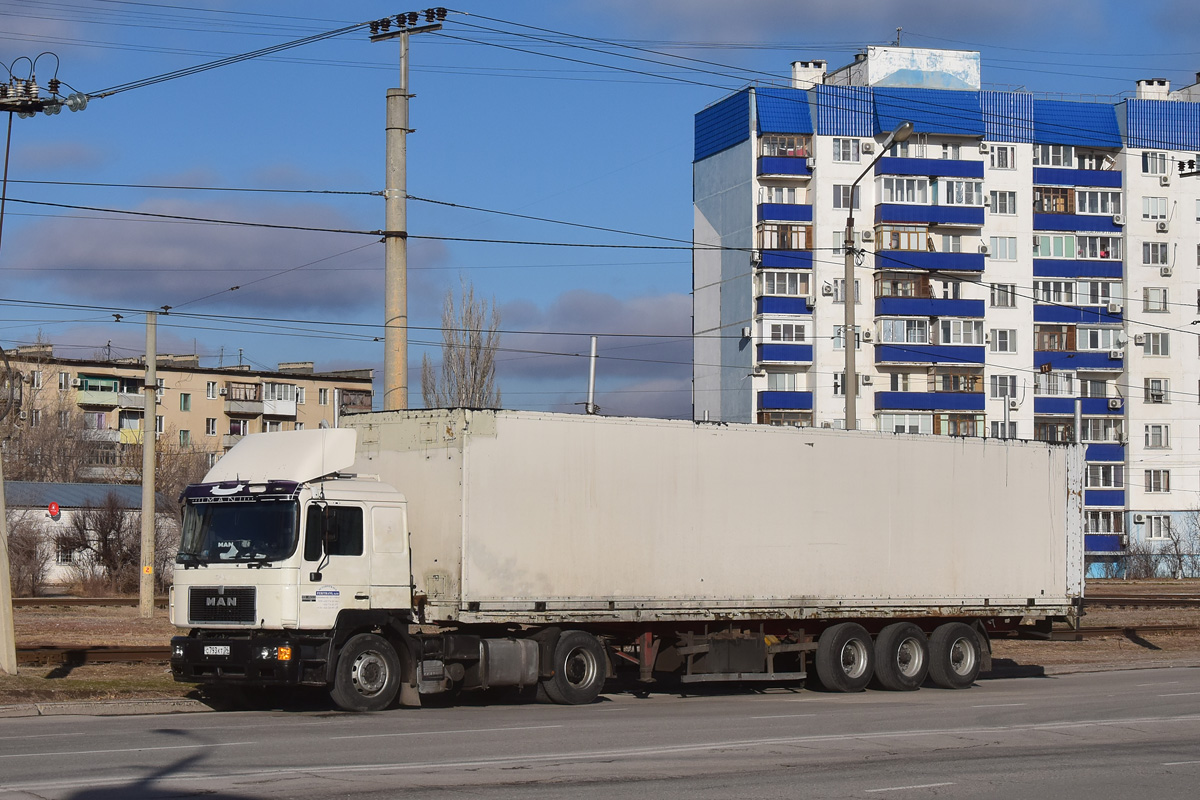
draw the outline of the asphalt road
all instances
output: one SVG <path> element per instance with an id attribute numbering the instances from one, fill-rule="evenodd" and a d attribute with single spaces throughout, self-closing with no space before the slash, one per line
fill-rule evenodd
<path id="1" fill-rule="evenodd" d="M 610 695 L 588 707 L 498 704 L 354 715 L 325 710 L 183 714 L 133 717 L 47 717 L 4 720 L 0 725 L 0 798 L 260 798 L 417 797 L 525 798 L 531 796 L 583 798 L 927 798 L 1192 798 L 1200 784 L 1200 669 L 1176 668 L 983 681 L 969 690 L 833 695 L 807 691 L 735 692 L 694 697 Z"/>

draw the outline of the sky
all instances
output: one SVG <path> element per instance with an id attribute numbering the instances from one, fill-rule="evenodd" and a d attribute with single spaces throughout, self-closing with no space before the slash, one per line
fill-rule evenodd
<path id="1" fill-rule="evenodd" d="M 1014 0 L 990 4 L 945 0 L 633 0 L 461 1 L 438 31 L 412 36 L 408 171 L 410 406 L 420 407 L 420 359 L 438 360 L 442 300 L 468 283 L 501 314 L 497 377 L 505 408 L 580 412 L 586 399 L 590 335 L 598 336 L 596 402 L 605 415 L 691 416 L 691 170 L 693 114 L 744 85 L 786 85 L 790 61 L 823 58 L 835 70 L 866 45 L 902 45 L 981 51 L 983 88 L 1023 89 L 1055 97 L 1115 101 L 1141 78 L 1165 77 L 1176 87 L 1193 83 L 1200 66 L 1200 4 L 1192 0 L 1128 3 Z M 385 2 L 45 0 L 0 0 L 0 61 L 22 78 L 34 58 L 39 85 L 54 77 L 93 97 L 85 111 L 13 120 L 0 258 L 0 347 L 50 341 L 64 358 L 131 357 L 144 353 L 144 311 L 171 306 L 158 325 L 158 352 L 197 353 L 205 366 L 314 361 L 318 370 L 372 368 L 382 377 L 383 253 L 384 203 L 384 97 L 399 81 L 397 42 L 372 43 L 364 28 L 262 57 L 97 97 L 108 89 L 422 7 Z"/>

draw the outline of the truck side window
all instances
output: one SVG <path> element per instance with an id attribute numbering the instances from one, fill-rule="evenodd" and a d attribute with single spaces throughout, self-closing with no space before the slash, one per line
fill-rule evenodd
<path id="1" fill-rule="evenodd" d="M 360 507 L 320 506 L 314 504 L 309 507 L 306 524 L 304 555 L 305 561 L 320 561 L 322 553 L 322 541 L 328 541 L 327 553 L 331 556 L 358 556 L 364 553 L 363 512 Z"/>

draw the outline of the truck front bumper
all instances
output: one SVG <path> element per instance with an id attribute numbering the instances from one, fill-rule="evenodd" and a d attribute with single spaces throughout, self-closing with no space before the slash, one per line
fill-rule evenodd
<path id="1" fill-rule="evenodd" d="M 276 631 L 263 633 L 223 636 L 207 632 L 203 635 L 178 636 L 171 639 L 172 654 L 170 662 L 174 680 L 182 682 L 208 684 L 283 685 L 325 685 L 329 642 L 320 638 L 304 638 Z"/>

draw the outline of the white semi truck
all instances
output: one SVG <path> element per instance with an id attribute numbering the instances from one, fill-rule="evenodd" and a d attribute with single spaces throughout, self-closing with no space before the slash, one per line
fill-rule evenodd
<path id="1" fill-rule="evenodd" d="M 171 598 L 171 621 L 186 632 L 173 639 L 172 669 L 177 680 L 218 686 L 325 685 L 340 708 L 366 711 L 420 703 L 421 695 L 495 686 L 526 687 L 558 703 L 589 703 L 615 674 L 646 682 L 671 674 L 681 681 L 801 681 L 813 671 L 829 690 L 916 689 L 927 680 L 946 688 L 966 688 L 990 665 L 990 638 L 1025 625 L 1046 629 L 1052 621 L 1077 622 L 1083 584 L 1082 457 L 1079 447 L 1027 442 L 505 411 L 434 410 L 371 413 L 349 417 L 344 428 L 247 436 L 184 494 L 183 531 Z"/>

